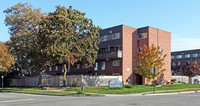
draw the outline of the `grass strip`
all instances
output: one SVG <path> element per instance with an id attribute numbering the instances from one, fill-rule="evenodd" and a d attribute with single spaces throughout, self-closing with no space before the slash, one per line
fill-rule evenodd
<path id="1" fill-rule="evenodd" d="M 83 95 L 90 96 L 94 96 L 97 94 L 88 94 L 83 92 L 71 91 L 53 91 L 41 90 L 41 88 L 21 88 L 16 87 L 12 88 L 5 88 L 4 87 L 3 92 L 12 92 L 19 93 L 34 94 L 49 95 L 57 95 L 61 96 L 72 95 Z M 0 91 L 2 90 L 1 88 Z"/>
<path id="2" fill-rule="evenodd" d="M 15 87 L 5 88 L 4 91 L 11 92 L 29 93 L 40 94 L 57 95 L 93 95 L 110 94 L 128 94 L 139 93 L 152 92 L 153 88 L 153 86 L 141 85 L 127 85 L 129 86 L 125 86 L 122 88 L 118 87 L 110 88 L 106 86 L 94 86 L 84 87 L 84 92 L 81 91 L 81 87 L 77 87 L 67 88 L 66 90 L 54 91 L 42 90 L 42 88 L 32 87 Z M 191 90 L 200 89 L 200 84 L 172 84 L 170 85 L 163 85 L 160 87 L 156 87 L 155 90 L 156 92 L 160 91 L 158 92 L 162 91 L 167 93 L 168 92 L 174 92 L 172 91 L 165 91 L 168 90 L 181 90 L 179 89 L 186 90 Z"/>
<path id="3" fill-rule="evenodd" d="M 138 93 L 151 92 L 153 90 L 153 86 L 139 85 L 131 85 L 131 88 L 129 85 L 129 88 L 126 88 L 126 86 L 122 88 L 110 88 L 106 86 L 100 87 L 85 87 L 85 92 L 97 93 L 110 94 L 127 94 Z M 156 87 L 155 89 L 156 91 L 169 90 L 187 89 L 200 89 L 200 84 L 179 84 L 175 85 L 171 84 L 172 85 L 163 85 L 160 87 Z"/>

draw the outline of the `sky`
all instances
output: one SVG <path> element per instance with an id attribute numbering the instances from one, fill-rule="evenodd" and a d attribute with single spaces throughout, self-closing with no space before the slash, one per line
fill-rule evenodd
<path id="1" fill-rule="evenodd" d="M 56 10 L 55 6 L 61 5 L 67 7 L 72 6 L 73 8 L 86 13 L 86 18 L 91 18 L 96 26 L 100 26 L 102 29 L 123 24 L 136 28 L 144 27 L 149 26 L 170 32 L 171 32 L 171 51 L 176 51 L 196 49 L 200 49 L 200 0 L 0 0 L 1 5 L 0 8 L 0 41 L 5 42 L 9 40 L 10 36 L 8 32 L 8 28 L 4 22 L 5 16 L 6 14 L 2 12 L 7 9 L 20 2 L 23 3 L 30 3 L 35 8 L 41 8 L 42 12 L 52 12 Z"/>

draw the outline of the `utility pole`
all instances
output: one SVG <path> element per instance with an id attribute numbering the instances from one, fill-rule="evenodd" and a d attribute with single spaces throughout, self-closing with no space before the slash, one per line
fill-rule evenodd
<path id="1" fill-rule="evenodd" d="M 153 81 L 154 79 L 153 84 L 153 93 L 155 93 L 155 77 L 157 70 L 156 66 L 155 68 L 154 66 L 152 69 L 153 77 Z"/>
<path id="2" fill-rule="evenodd" d="M 2 80 L 2 93 L 3 91 L 3 80 L 4 76 L 1 76 Z"/>

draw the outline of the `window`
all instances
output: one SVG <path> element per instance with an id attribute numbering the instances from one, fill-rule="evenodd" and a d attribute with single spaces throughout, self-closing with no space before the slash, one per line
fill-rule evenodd
<path id="1" fill-rule="evenodd" d="M 108 45 L 108 49 L 107 47 L 108 52 L 110 52 L 110 45 Z"/>
<path id="2" fill-rule="evenodd" d="M 174 59 L 174 56 L 171 56 L 172 59 Z"/>
<path id="3" fill-rule="evenodd" d="M 98 62 L 95 62 L 95 65 L 94 70 L 97 71 L 98 69 Z"/>
<path id="4" fill-rule="evenodd" d="M 147 37 L 147 33 L 146 32 L 144 33 L 139 33 L 138 35 L 138 39 L 148 38 Z"/>
<path id="5" fill-rule="evenodd" d="M 89 67 L 87 63 L 83 64 L 82 68 L 88 68 Z"/>
<path id="6" fill-rule="evenodd" d="M 107 41 L 109 40 L 113 40 L 112 39 L 113 34 L 109 34 L 111 35 L 107 35 Z"/>
<path id="7" fill-rule="evenodd" d="M 121 37 L 121 33 L 119 32 L 111 34 L 101 36 L 100 39 L 101 37 L 101 42 L 102 42 L 110 40 L 119 39 Z"/>
<path id="8" fill-rule="evenodd" d="M 186 64 L 190 64 L 190 61 L 187 61 Z"/>
<path id="9" fill-rule="evenodd" d="M 182 73 L 182 71 L 181 70 L 177 70 L 177 73 Z"/>
<path id="10" fill-rule="evenodd" d="M 101 65 L 101 70 L 105 70 L 105 62 L 102 62 Z"/>
<path id="11" fill-rule="evenodd" d="M 172 65 L 175 66 L 176 65 L 175 62 L 172 62 Z"/>
<path id="12" fill-rule="evenodd" d="M 119 32 L 117 33 L 112 34 L 112 39 L 119 39 L 120 37 L 120 33 Z"/>
<path id="13" fill-rule="evenodd" d="M 198 57 L 198 53 L 194 53 L 193 56 L 194 57 Z"/>
<path id="14" fill-rule="evenodd" d="M 174 70 L 171 70 L 172 75 L 174 75 Z"/>
<path id="15" fill-rule="evenodd" d="M 137 51 L 138 53 L 143 50 L 143 48 L 141 47 L 140 48 L 139 47 Z"/>
<path id="16" fill-rule="evenodd" d="M 190 54 L 185 54 L 185 58 L 190 58 Z"/>
<path id="17" fill-rule="evenodd" d="M 57 71 L 58 70 L 58 66 L 55 66 L 55 70 Z"/>
<path id="18" fill-rule="evenodd" d="M 114 60 L 112 63 L 113 66 L 120 66 L 120 60 Z"/>
<path id="19" fill-rule="evenodd" d="M 182 55 L 178 55 L 176 56 L 178 59 L 182 58 Z"/>
<path id="20" fill-rule="evenodd" d="M 62 66 L 62 72 L 64 72 L 64 66 Z"/>
<path id="21" fill-rule="evenodd" d="M 106 41 L 107 41 L 107 37 L 108 39 L 107 35 L 103 35 L 105 36 L 101 36 L 101 42 Z"/>
<path id="22" fill-rule="evenodd" d="M 33 69 L 33 72 L 36 72 L 36 69 Z"/>
<path id="23" fill-rule="evenodd" d="M 49 71 L 52 71 L 52 67 L 49 67 Z"/>
<path id="24" fill-rule="evenodd" d="M 80 69 L 80 64 L 76 64 L 75 67 L 76 69 Z"/>
<path id="25" fill-rule="evenodd" d="M 115 46 L 114 48 L 114 52 L 115 51 L 121 50 L 121 47 L 119 46 Z"/>
<path id="26" fill-rule="evenodd" d="M 67 70 L 69 73 L 70 71 L 70 65 L 68 65 Z"/>

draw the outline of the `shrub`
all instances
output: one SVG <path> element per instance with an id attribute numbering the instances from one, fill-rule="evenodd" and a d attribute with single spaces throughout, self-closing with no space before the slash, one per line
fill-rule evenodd
<path id="1" fill-rule="evenodd" d="M 84 93 L 81 89 L 77 89 L 77 94 L 84 94 Z"/>
<path id="2" fill-rule="evenodd" d="M 111 87 L 108 89 L 119 90 L 124 89 L 121 87 Z"/>
<path id="3" fill-rule="evenodd" d="M 176 82 L 176 79 L 172 79 L 171 81 L 172 83 Z"/>
<path id="4" fill-rule="evenodd" d="M 124 88 L 132 88 L 134 86 L 130 85 L 125 85 Z"/>

